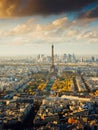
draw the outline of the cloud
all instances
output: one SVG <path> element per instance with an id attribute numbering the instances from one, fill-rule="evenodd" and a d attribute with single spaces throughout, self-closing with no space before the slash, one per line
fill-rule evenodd
<path id="1" fill-rule="evenodd" d="M 87 17 L 91 18 L 98 17 L 98 6 L 96 6 L 96 8 L 90 11 L 89 16 Z"/>
<path id="2" fill-rule="evenodd" d="M 94 19 L 92 18 L 98 18 L 98 6 L 96 6 L 96 7 L 91 10 L 90 10 L 86 12 L 82 12 L 79 17 L 80 18 L 85 18 L 92 19 L 90 18 Z"/>
<path id="3" fill-rule="evenodd" d="M 40 40 L 40 43 L 43 41 L 47 42 L 48 40 L 48 42 L 53 41 L 53 40 L 57 42 L 62 41 L 63 36 L 66 30 L 65 31 L 65 27 L 67 29 L 71 26 L 69 21 L 67 17 L 61 17 L 63 18 L 59 18 L 47 23 L 41 24 L 36 23 L 35 20 L 36 19 L 31 19 L 31 18 L 24 22 L 20 24 L 19 23 L 15 26 L 11 28 L 7 31 L 1 30 L 0 37 L 0 38 L 4 39 L 5 42 L 5 36 L 8 39 L 12 39 L 11 42 L 13 44 L 17 38 L 17 41 L 19 40 L 19 41 L 20 42 L 16 42 L 18 45 L 18 43 L 20 44 L 21 43 L 20 41 L 19 39 L 20 39 L 21 36 L 21 40 L 23 44 L 24 41 L 24 45 L 26 43 L 28 44 L 32 42 L 35 43 L 39 43 Z M 28 43 L 28 38 L 31 41 L 29 42 Z M 25 37 L 25 41 L 24 39 Z M 13 39 L 13 43 L 12 41 Z"/>
<path id="4" fill-rule="evenodd" d="M 77 36 L 77 40 L 81 40 L 85 39 L 86 40 L 90 43 L 97 43 L 98 41 L 98 31 L 94 29 L 95 30 L 91 30 L 84 32 L 83 32 L 78 35 Z"/>
<path id="5" fill-rule="evenodd" d="M 24 44 L 25 46 L 25 44 L 44 43 L 52 43 L 50 42 L 63 43 L 68 42 L 68 44 L 70 39 L 70 42 L 77 41 L 87 40 L 85 41 L 87 42 L 94 43 L 98 41 L 98 37 L 97 39 L 98 33 L 97 29 L 95 26 L 94 28 L 90 27 L 90 23 L 94 21 L 91 19 L 86 20 L 84 19 L 82 20 L 78 19 L 71 21 L 69 21 L 68 17 L 63 17 L 53 20 L 54 21 L 43 23 L 45 24 L 38 23 L 36 19 L 32 18 L 32 19 L 30 18 L 24 22 L 20 24 L 19 23 L 13 27 L 6 31 L 4 30 L 0 30 L 0 36 L 1 42 L 2 44 L 5 40 L 6 42 L 6 43 L 10 40 L 9 44 L 10 43 L 12 43 L 13 46 L 15 42 L 16 45 Z M 8 25 L 5 26 L 5 28 L 7 28 L 6 26 L 10 26 Z"/>
<path id="6" fill-rule="evenodd" d="M 32 19 L 28 19 L 25 23 L 19 24 L 8 32 L 10 33 L 8 34 L 13 35 L 18 35 L 27 33 L 35 29 L 35 25 L 33 21 L 35 20 L 31 18 Z"/>
<path id="7" fill-rule="evenodd" d="M 40 25 L 38 24 L 36 28 L 36 31 L 53 31 L 54 30 L 62 29 L 62 27 L 65 27 L 66 26 L 66 28 L 70 22 L 69 22 L 67 17 L 59 18 L 49 23 L 50 24 Z M 64 28 L 63 29 L 64 29 Z"/>
<path id="8" fill-rule="evenodd" d="M 16 1 L 12 0 L 0 0 L 0 15 L 1 19 L 3 17 L 8 17 L 12 16 L 17 15 L 17 7 L 19 10 L 19 0 Z M 20 0 L 20 2 L 21 4 L 21 0 Z"/>
<path id="9" fill-rule="evenodd" d="M 70 36 L 68 37 L 76 35 L 79 33 L 77 30 L 70 30 L 69 32 L 68 30 L 67 36 Z"/>
<path id="10" fill-rule="evenodd" d="M 70 26 L 70 22 L 69 22 L 67 17 L 62 17 L 64 18 L 59 18 L 49 23 L 43 24 L 39 24 L 35 22 L 35 19 L 31 18 L 24 22 L 25 23 L 18 24 L 14 27 L 10 29 L 7 31 L 2 31 L 1 29 L 0 34 L 1 38 L 3 36 L 15 36 L 24 35 L 30 33 L 45 33 L 43 34 L 48 35 L 48 33 L 51 33 L 56 31 L 57 32 L 59 30 L 64 30 L 64 27 L 68 28 Z"/>
<path id="11" fill-rule="evenodd" d="M 0 0 L 0 17 L 2 18 L 19 16 L 23 16 L 40 15 L 45 15 L 56 14 L 65 12 L 69 12 L 81 10 L 82 8 L 90 4 L 95 2 L 97 0 Z"/>

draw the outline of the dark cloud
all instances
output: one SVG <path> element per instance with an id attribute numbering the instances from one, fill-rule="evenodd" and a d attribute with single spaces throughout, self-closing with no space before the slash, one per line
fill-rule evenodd
<path id="1" fill-rule="evenodd" d="M 45 15 L 56 14 L 64 12 L 71 12 L 80 10 L 84 7 L 92 3 L 96 2 L 96 0 L 0 0 L 0 17 L 18 16 L 28 16 L 36 14 L 39 15 Z"/>
<path id="2" fill-rule="evenodd" d="M 82 13 L 80 14 L 79 18 L 98 18 L 98 6 L 95 7 L 95 8 L 84 13 Z"/>
<path id="3" fill-rule="evenodd" d="M 53 14 L 65 12 L 68 12 L 80 10 L 80 9 L 89 4 L 94 2 L 95 1 L 97 0 L 29 0 L 27 7 L 24 9 L 23 13 L 26 14 L 27 12 L 27 16 L 29 14 L 33 15 L 31 14 Z"/>

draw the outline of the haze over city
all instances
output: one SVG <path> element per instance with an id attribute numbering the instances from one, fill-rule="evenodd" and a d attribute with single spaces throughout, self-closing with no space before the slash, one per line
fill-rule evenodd
<path id="1" fill-rule="evenodd" d="M 19 0 L 15 1 L 11 0 L 0 0 L 0 56 L 8 56 L 23 55 L 44 54 L 50 54 L 50 49 L 52 44 L 56 45 L 55 46 L 55 53 L 59 54 L 68 53 L 74 53 L 78 55 L 96 55 L 98 54 L 97 49 L 98 51 L 98 1 L 96 0 L 57 0 L 53 1 L 47 0 Z"/>

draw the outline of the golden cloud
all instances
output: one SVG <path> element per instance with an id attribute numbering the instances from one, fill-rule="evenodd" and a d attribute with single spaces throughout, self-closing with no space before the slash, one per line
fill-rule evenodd
<path id="1" fill-rule="evenodd" d="M 3 16 L 3 18 L 16 16 L 20 17 L 18 16 L 30 16 L 35 14 L 42 15 L 56 14 L 60 13 L 76 11 L 80 10 L 87 5 L 88 5 L 95 2 L 97 0 L 74 0 L 74 3 L 73 0 L 0 0 L 0 15 L 1 19 Z"/>
<path id="2" fill-rule="evenodd" d="M 14 0 L 0 0 L 0 17 L 8 17 L 13 16 L 17 14 L 17 11 L 16 11 L 19 6 L 19 0 L 16 1 Z M 20 0 L 21 1 L 23 0 Z"/>

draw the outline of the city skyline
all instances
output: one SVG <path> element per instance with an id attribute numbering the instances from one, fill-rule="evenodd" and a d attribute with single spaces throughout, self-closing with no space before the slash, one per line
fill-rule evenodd
<path id="1" fill-rule="evenodd" d="M 5 1 L 0 0 L 0 56 L 8 56 L 23 55 L 44 54 L 50 54 L 51 45 L 54 44 L 55 48 L 55 54 L 60 54 L 69 53 L 79 55 L 98 55 L 98 51 L 97 53 L 98 47 L 98 4 L 97 0 L 86 0 L 88 1 L 83 0 L 77 1 L 79 0 L 74 0 L 74 2 L 71 0 L 55 0 L 55 2 L 51 2 L 48 0 L 41 0 L 40 2 L 35 0 L 18 0 L 16 1 L 10 0 L 10 2 L 7 0 L 3 0 Z"/>

